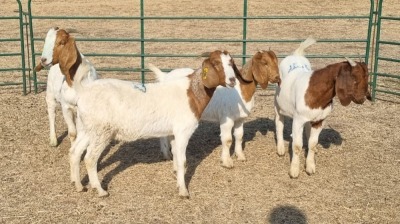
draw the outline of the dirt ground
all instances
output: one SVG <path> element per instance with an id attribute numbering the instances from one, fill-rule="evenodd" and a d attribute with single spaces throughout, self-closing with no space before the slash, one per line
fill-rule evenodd
<path id="1" fill-rule="evenodd" d="M 218 124 L 202 122 L 191 139 L 187 149 L 188 168 L 186 178 L 191 199 L 179 199 L 171 161 L 165 161 L 160 153 L 158 139 L 148 139 L 125 143 L 113 142 L 102 156 L 99 165 L 99 177 L 110 194 L 108 198 L 98 198 L 94 189 L 78 194 L 70 183 L 68 156 L 70 144 L 60 109 L 57 114 L 57 132 L 60 144 L 55 148 L 49 146 L 48 133 L 48 124 L 44 90 L 23 96 L 20 87 L 0 87 L 0 223 L 364 223 L 400 223 L 400 113 L 400 98 L 380 95 L 375 103 L 367 102 L 363 105 L 342 106 L 335 100 L 335 109 L 329 117 L 319 139 L 316 174 L 308 177 L 303 168 L 298 179 L 289 179 L 289 153 L 280 158 L 276 153 L 274 129 L 273 89 L 257 90 L 255 97 L 256 104 L 250 117 L 246 119 L 244 140 L 247 162 L 235 161 L 233 170 L 220 167 L 219 159 L 221 150 Z M 319 39 L 339 37 L 356 38 L 365 34 L 365 26 L 359 27 L 356 21 L 319 21 L 315 22 L 293 21 L 282 21 L 265 24 L 258 20 L 249 23 L 251 31 L 248 35 L 249 39 L 263 37 L 287 39 L 305 39 L 309 34 Z M 265 1 L 249 1 L 249 15 L 366 15 L 369 1 L 328 1 Z M 147 27 L 149 38 L 241 38 L 241 23 L 233 21 L 205 21 L 193 22 L 173 21 L 150 21 Z M 106 15 L 137 16 L 139 1 L 73 0 L 67 2 L 44 0 L 33 1 L 33 11 L 40 15 Z M 239 16 L 244 12 L 241 1 L 232 0 L 212 1 L 183 1 L 161 0 L 156 2 L 145 1 L 146 16 L 212 15 Z M 108 21 L 90 22 L 78 20 L 45 20 L 36 23 L 37 35 L 43 38 L 49 27 L 54 26 L 75 30 L 73 34 L 78 37 L 118 36 L 123 37 L 138 33 L 138 24 L 121 21 Z M 207 43 L 152 43 L 145 50 L 150 53 L 199 53 L 217 48 L 226 49 L 237 55 L 241 54 L 241 44 Z M 139 52 L 137 44 L 126 46 L 121 43 L 110 44 L 95 42 L 79 42 L 81 52 Z M 334 54 L 356 54 L 364 51 L 363 45 L 347 43 L 336 46 L 324 43 L 318 43 L 307 51 L 311 54 L 330 52 Z M 150 58 L 149 61 L 164 68 L 174 68 L 200 65 L 201 59 L 169 58 Z M 94 58 L 90 60 L 99 68 L 127 64 L 137 66 L 138 60 L 127 61 L 119 58 Z M 15 15 L 16 1 L 0 0 L 0 15 Z M 272 48 L 280 55 L 288 54 L 296 48 L 298 44 L 271 44 Z M 383 34 L 386 38 L 398 41 L 399 26 L 389 23 L 390 30 Z M 388 0 L 386 9 L 390 15 L 399 15 L 400 3 Z M 2 37 L 14 35 L 11 23 L 1 22 L 0 30 Z M 320 67 L 342 59 L 311 59 L 313 66 Z M 270 44 L 261 43 L 250 43 L 248 52 L 268 48 Z M 290 119 L 285 120 L 285 139 L 288 152 L 290 140 Z M 101 72 L 102 77 L 137 78 L 125 74 Z M 383 64 L 381 68 L 391 72 L 398 72 L 397 67 L 390 64 Z M 83 184 L 89 183 L 83 161 L 81 171 Z M 386 48 L 388 55 L 399 55 L 399 48 Z M 11 59 L 0 58 L 0 63 L 12 66 Z M 38 79 L 45 82 L 46 72 L 41 72 Z M 13 80 L 13 73 L 0 75 Z M 399 82 L 381 84 L 399 87 Z M 1 52 L 8 50 L 3 43 L 0 47 Z"/>

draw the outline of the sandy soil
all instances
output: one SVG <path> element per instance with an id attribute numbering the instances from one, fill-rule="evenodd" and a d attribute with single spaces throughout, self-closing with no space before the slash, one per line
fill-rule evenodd
<path id="1" fill-rule="evenodd" d="M 273 90 L 258 90 L 255 97 L 256 105 L 245 125 L 245 144 L 246 162 L 235 161 L 234 169 L 226 169 L 220 166 L 219 158 L 221 149 L 218 124 L 202 122 L 192 137 L 187 149 L 188 168 L 186 178 L 191 197 L 185 201 L 178 197 L 171 161 L 165 161 L 160 153 L 157 139 L 140 140 L 128 143 L 112 143 L 99 162 L 99 176 L 111 195 L 107 198 L 99 198 L 94 190 L 77 194 L 69 181 L 68 151 L 70 146 L 61 112 L 57 113 L 57 132 L 60 144 L 55 148 L 48 146 L 48 124 L 44 92 L 22 96 L 20 87 L 0 87 L 0 223 L 400 223 L 400 134 L 399 98 L 381 94 L 375 103 L 367 102 L 363 105 L 341 106 L 335 99 L 335 109 L 327 120 L 326 125 L 319 138 L 316 175 L 309 176 L 302 170 L 298 179 L 289 179 L 289 153 L 282 157 L 276 155 L 274 132 Z M 269 22 L 251 21 L 248 38 L 304 39 L 311 34 L 318 39 L 338 37 L 355 38 L 365 34 L 364 22 L 350 21 L 273 21 Z M 309 1 L 295 0 L 290 3 L 282 2 L 249 1 L 249 15 L 328 15 L 346 14 L 366 15 L 369 1 Z M 205 21 L 192 22 L 179 20 L 175 21 L 150 21 L 146 27 L 146 36 L 154 38 L 241 38 L 241 23 L 237 21 Z M 33 1 L 33 12 L 38 15 L 110 15 L 135 16 L 139 14 L 138 1 L 101 1 L 73 0 L 63 3 L 47 0 Z M 146 0 L 145 7 L 147 16 L 198 15 L 220 15 L 233 16 L 242 14 L 242 3 L 234 0 L 212 1 L 183 1 L 161 0 L 156 2 Z M 43 37 L 50 26 L 57 26 L 74 30 L 73 35 L 80 37 L 127 37 L 138 34 L 138 23 L 124 21 L 45 20 L 35 22 L 35 35 Z M 145 50 L 150 53 L 194 54 L 217 48 L 227 49 L 234 55 L 241 55 L 241 44 L 223 43 L 190 44 L 184 43 L 152 43 Z M 80 42 L 78 47 L 84 53 L 100 52 L 139 53 L 138 44 L 90 42 Z M 363 45 L 349 43 L 337 45 L 318 43 L 309 49 L 309 54 L 356 54 L 365 50 Z M 147 60 L 164 68 L 199 66 L 202 59 L 169 58 L 151 58 Z M 90 58 L 97 67 L 137 66 L 138 60 L 94 57 Z M 0 0 L 0 15 L 15 15 L 16 3 L 12 1 Z M 1 38 L 15 35 L 13 21 L 0 22 Z M 296 48 L 297 44 L 270 44 L 279 55 L 287 54 Z M 389 29 L 384 32 L 385 38 L 398 41 L 399 26 L 388 22 Z M 103 77 L 114 77 L 126 79 L 139 79 L 138 74 L 126 74 L 101 72 Z M 395 1 L 384 1 L 388 3 L 387 14 L 398 15 L 400 4 Z M 313 66 L 319 67 L 342 59 L 312 59 Z M 285 121 L 285 136 L 287 151 L 290 143 L 290 119 Z M 269 44 L 251 43 L 248 52 L 269 48 Z M 398 88 L 399 82 L 382 79 L 381 84 Z M 388 63 L 381 66 L 388 72 L 396 72 L 397 66 Z M 18 74 L 0 73 L 3 79 L 19 79 Z M 0 42 L 0 51 L 12 51 L 19 46 L 6 46 Z M 0 63 L 15 67 L 11 58 L 0 58 Z M 398 55 L 399 48 L 385 48 L 388 55 Z M 82 162 L 82 182 L 87 185 L 88 179 Z M 46 71 L 38 74 L 41 81 L 46 81 Z M 39 42 L 37 48 L 42 49 Z"/>

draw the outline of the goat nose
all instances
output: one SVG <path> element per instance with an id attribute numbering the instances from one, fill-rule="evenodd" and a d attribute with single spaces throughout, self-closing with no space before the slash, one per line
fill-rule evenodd
<path id="1" fill-rule="evenodd" d="M 236 81 L 237 80 L 233 77 L 228 79 L 230 80 L 230 81 L 232 85 L 235 85 Z"/>
<path id="2" fill-rule="evenodd" d="M 58 27 L 54 27 L 54 30 L 58 30 L 60 28 Z"/>
<path id="3" fill-rule="evenodd" d="M 41 60 L 42 64 L 43 63 L 47 60 L 45 57 L 42 57 Z"/>

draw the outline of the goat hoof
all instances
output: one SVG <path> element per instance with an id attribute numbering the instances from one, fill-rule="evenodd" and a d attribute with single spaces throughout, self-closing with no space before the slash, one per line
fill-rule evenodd
<path id="1" fill-rule="evenodd" d="M 238 155 L 237 158 L 238 161 L 246 161 L 247 160 L 245 156 L 243 155 Z"/>
<path id="2" fill-rule="evenodd" d="M 185 199 L 189 199 L 189 194 L 187 190 L 183 190 L 181 191 L 180 189 L 179 196 L 180 198 Z"/>
<path id="3" fill-rule="evenodd" d="M 57 140 L 53 141 L 55 140 L 50 140 L 49 146 L 50 145 L 52 147 L 57 147 L 58 143 L 58 141 Z"/>
<path id="4" fill-rule="evenodd" d="M 106 191 L 102 192 L 99 192 L 98 197 L 101 198 L 105 198 L 109 196 L 109 193 Z"/>
<path id="5" fill-rule="evenodd" d="M 182 199 L 186 199 L 185 200 L 190 198 L 189 195 L 184 196 L 180 195 L 179 197 Z"/>
<path id="6" fill-rule="evenodd" d="M 86 192 L 89 190 L 85 187 L 81 186 L 76 186 L 76 191 L 79 192 Z"/>
<path id="7" fill-rule="evenodd" d="M 234 161 L 230 158 L 227 160 L 222 161 L 222 166 L 225 168 L 232 169 L 234 167 L 233 162 Z"/>
<path id="8" fill-rule="evenodd" d="M 289 174 L 290 178 L 295 179 L 297 179 L 299 175 L 299 171 L 297 170 L 290 170 Z"/>
<path id="9" fill-rule="evenodd" d="M 312 175 L 315 174 L 315 166 L 307 166 L 306 168 L 306 172 L 308 175 Z"/>

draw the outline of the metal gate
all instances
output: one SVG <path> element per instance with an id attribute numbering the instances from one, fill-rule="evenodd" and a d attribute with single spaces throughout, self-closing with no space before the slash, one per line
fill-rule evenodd
<path id="1" fill-rule="evenodd" d="M 17 16 L 0 16 L 0 21 L 3 26 L 6 27 L 4 24 L 7 24 L 7 27 L 11 26 L 13 27 L 13 31 L 7 32 L 0 32 L 0 44 L 4 46 L 0 48 L 0 86 L 5 86 L 22 85 L 23 94 L 27 94 L 27 80 L 25 62 L 26 56 L 25 52 L 24 35 L 23 29 L 26 24 L 23 20 L 24 16 L 22 10 L 22 6 L 20 0 L 17 0 L 18 5 Z"/>
<path id="2" fill-rule="evenodd" d="M 36 64 L 36 59 L 41 54 L 40 50 L 45 36 L 40 24 L 46 21 L 53 24 L 87 21 L 94 23 L 98 22 L 134 24 L 138 30 L 127 36 L 112 35 L 113 31 L 106 37 L 91 37 L 83 36 L 76 39 L 81 43 L 96 44 L 100 45 L 108 43 L 125 43 L 133 47 L 124 48 L 118 47 L 108 52 L 83 52 L 86 56 L 108 60 L 107 58 L 116 58 L 129 60 L 134 59 L 132 63 L 118 67 L 100 63 L 95 63 L 98 71 L 125 73 L 130 80 L 134 77 L 138 79 L 143 83 L 151 80 L 146 79 L 145 63 L 154 58 L 163 59 L 186 58 L 196 59 L 199 53 L 188 50 L 183 53 L 166 52 L 162 53 L 150 52 L 148 46 L 155 43 L 163 43 L 175 46 L 187 44 L 193 46 L 203 44 L 225 44 L 239 48 L 232 57 L 239 58 L 242 64 L 251 56 L 256 46 L 263 45 L 284 47 L 298 43 L 305 39 L 287 36 L 283 33 L 275 37 L 255 35 L 254 24 L 281 23 L 283 28 L 286 24 L 298 22 L 307 22 L 312 27 L 319 27 L 326 23 L 353 22 L 364 27 L 361 35 L 356 36 L 348 34 L 341 36 L 331 36 L 327 38 L 318 38 L 319 43 L 331 45 L 331 49 L 351 43 L 364 51 L 359 54 L 338 52 L 333 50 L 329 52 L 321 52 L 306 56 L 312 59 L 333 59 L 345 56 L 352 58 L 362 58 L 369 63 L 371 71 L 371 86 L 374 100 L 377 92 L 399 95 L 399 92 L 393 91 L 389 86 L 389 90 L 381 88 L 380 82 L 389 78 L 398 80 L 399 76 L 379 71 L 385 66 L 380 63 L 384 61 L 399 62 L 399 60 L 380 56 L 383 52 L 382 45 L 399 45 L 399 42 L 381 40 L 380 30 L 386 26 L 382 23 L 387 20 L 394 21 L 400 17 L 390 17 L 382 15 L 383 0 L 371 0 L 362 15 L 339 15 L 307 15 L 307 11 L 302 15 L 291 16 L 267 15 L 255 15 L 251 8 L 249 8 L 248 0 L 243 0 L 242 9 L 242 15 L 238 16 L 226 15 L 204 16 L 199 15 L 189 16 L 146 16 L 145 0 L 131 4 L 137 4 L 137 14 L 133 16 L 90 16 L 68 15 L 44 15 L 35 10 L 35 1 L 29 0 L 27 4 L 28 12 L 23 13 L 20 0 L 16 0 L 19 5 L 19 16 L 11 17 L 0 17 L 0 21 L 7 19 L 11 19 L 19 21 L 20 38 L 0 39 L 1 42 L 19 41 L 21 46 L 21 52 L 15 53 L 1 53 L 0 57 L 15 56 L 21 56 L 21 67 L 0 69 L 0 71 L 21 71 L 22 83 L 0 83 L 0 85 L 22 84 L 24 95 L 27 91 L 26 72 L 32 72 L 32 76 L 34 92 L 38 93 L 38 87 L 45 83 L 46 76 L 39 76 L 32 69 Z M 201 38 L 193 36 L 183 38 L 153 37 L 146 32 L 151 24 L 165 22 L 163 21 L 178 22 L 187 21 L 199 23 L 203 22 L 212 23 L 219 21 L 228 21 L 236 24 L 235 29 L 237 35 L 221 38 L 210 36 Z M 24 51 L 24 45 L 29 45 L 28 54 Z M 30 37 L 24 41 L 24 35 L 28 32 Z M 29 31 L 24 32 L 24 26 L 29 26 Z M 28 68 L 25 68 L 25 59 L 29 62 Z M 173 67 L 166 67 L 161 70 L 168 71 Z M 372 32 L 376 27 L 376 37 Z M 23 21 L 24 17 L 28 19 L 28 23 Z M 287 55 L 277 54 L 281 58 Z M 200 29 L 194 25 L 192 29 Z M 376 38 L 376 43 L 371 42 Z"/>
<path id="3" fill-rule="evenodd" d="M 388 49 L 397 47 L 400 51 L 400 44 L 399 39 L 395 40 L 391 40 L 381 34 L 385 31 L 396 32 L 395 29 L 400 26 L 400 17 L 390 16 L 385 16 L 384 11 L 384 7 L 383 0 L 379 0 L 378 7 L 377 29 L 375 49 L 373 77 L 372 88 L 372 96 L 375 101 L 378 93 L 383 93 L 387 94 L 400 96 L 400 74 L 398 69 L 400 60 L 399 54 L 392 54 L 388 53 Z"/>

